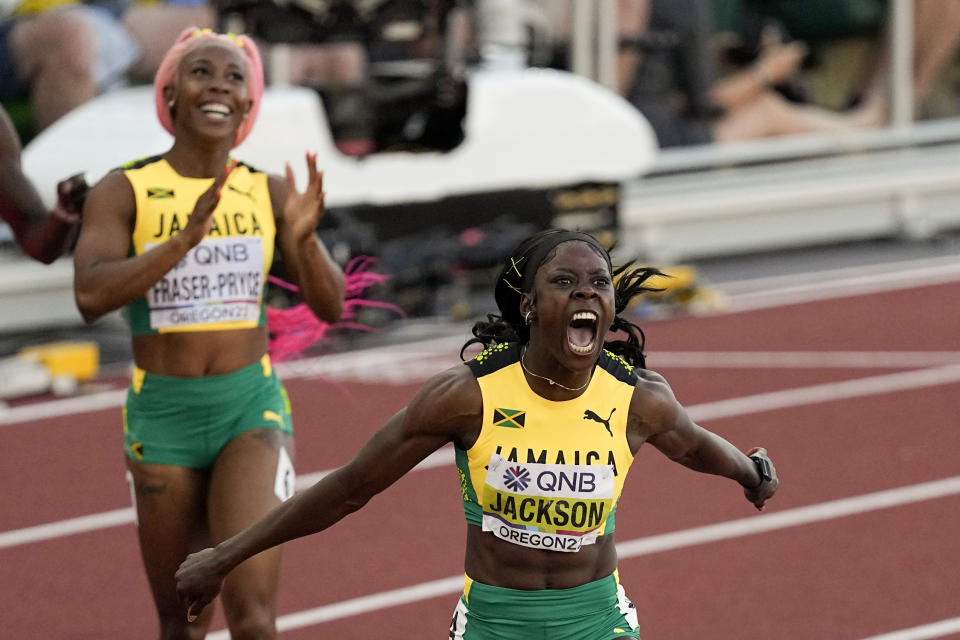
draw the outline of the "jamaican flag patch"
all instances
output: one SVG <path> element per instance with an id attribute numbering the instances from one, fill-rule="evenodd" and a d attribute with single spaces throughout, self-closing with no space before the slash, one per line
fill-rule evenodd
<path id="1" fill-rule="evenodd" d="M 148 199 L 169 199 L 174 197 L 174 190 L 169 188 L 156 187 L 147 189 L 147 195 Z"/>
<path id="2" fill-rule="evenodd" d="M 496 426 L 511 428 L 523 428 L 525 424 L 526 411 L 520 410 L 501 408 L 495 408 L 493 416 L 493 425 Z"/>

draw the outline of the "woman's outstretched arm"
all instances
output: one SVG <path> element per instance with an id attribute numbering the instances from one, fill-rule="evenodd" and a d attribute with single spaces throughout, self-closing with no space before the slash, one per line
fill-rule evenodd
<path id="1" fill-rule="evenodd" d="M 696 424 L 676 399 L 671 389 L 663 377 L 651 371 L 644 371 L 635 391 L 631 407 L 629 434 L 634 451 L 644 442 L 649 442 L 670 459 L 696 471 L 722 476 L 735 480 L 744 488 L 745 497 L 759 509 L 776 492 L 778 485 L 776 471 L 765 450 L 760 447 L 754 447 L 745 453 L 724 438 Z M 752 455 L 765 460 L 769 479 L 762 478 Z"/>
<path id="2" fill-rule="evenodd" d="M 361 508 L 374 496 L 388 487 L 430 454 L 449 442 L 461 442 L 480 427 L 482 404 L 479 387 L 466 366 L 458 365 L 425 382 L 407 407 L 398 412 L 381 427 L 348 463 L 327 475 L 311 487 L 276 508 L 248 528 L 216 546 L 188 556 L 176 574 L 177 591 L 189 618 L 198 614 L 219 592 L 222 580 L 232 569 L 251 556 L 287 541 L 320 532 Z"/>

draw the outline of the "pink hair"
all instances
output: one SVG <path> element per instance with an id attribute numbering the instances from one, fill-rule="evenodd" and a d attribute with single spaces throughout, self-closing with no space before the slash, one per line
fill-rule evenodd
<path id="1" fill-rule="evenodd" d="M 340 321 L 332 325 L 318 319 L 304 302 L 285 309 L 278 309 L 271 306 L 266 307 L 270 334 L 269 351 L 272 360 L 280 362 L 301 356 L 308 347 L 325 341 L 328 330 L 333 328 L 375 331 L 371 327 L 354 321 L 360 307 L 376 307 L 391 310 L 402 316 L 403 310 L 392 303 L 363 299 L 366 288 L 386 282 L 388 276 L 369 271 L 374 261 L 370 256 L 358 256 L 351 260 L 344 269 L 346 285 L 344 310 Z M 270 275 L 270 282 L 287 290 L 298 292 L 297 286 Z"/>
<path id="2" fill-rule="evenodd" d="M 170 84 L 184 55 L 198 45 L 207 42 L 225 42 L 240 48 L 248 64 L 247 77 L 249 94 L 252 100 L 251 109 L 237 130 L 232 146 L 236 147 L 249 135 L 257 116 L 265 85 L 262 61 L 256 45 L 253 40 L 244 35 L 222 34 L 206 29 L 188 27 L 182 31 L 162 60 L 156 73 L 154 81 L 155 104 L 158 117 L 162 127 L 172 135 L 174 131 L 171 109 L 163 95 L 164 88 Z"/>

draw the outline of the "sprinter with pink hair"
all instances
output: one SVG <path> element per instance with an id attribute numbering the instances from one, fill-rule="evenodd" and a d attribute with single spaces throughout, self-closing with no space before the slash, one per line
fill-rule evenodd
<path id="1" fill-rule="evenodd" d="M 307 154 L 309 181 L 303 193 L 297 190 L 289 165 L 285 177 L 268 175 L 230 157 L 230 153 L 253 129 L 264 87 L 262 63 L 252 39 L 192 28 L 184 31 L 162 61 L 155 79 L 156 108 L 161 124 L 175 137 L 170 150 L 110 172 L 89 192 L 84 209 L 84 221 L 75 252 L 75 298 L 82 316 L 89 322 L 115 310 L 124 309 L 133 337 L 134 370 L 124 410 L 124 446 L 134 494 L 142 556 L 159 617 L 161 640 L 203 638 L 211 620 L 208 612 L 191 622 L 184 620 L 174 587 L 174 572 L 187 553 L 230 537 L 292 495 L 294 453 L 289 401 L 270 363 L 264 292 L 275 248 L 316 322 L 336 323 L 344 311 L 345 275 L 313 232 L 323 214 L 323 186 L 315 155 Z M 272 550 L 244 563 L 223 588 L 222 604 L 232 639 L 267 639 L 275 636 L 275 602 L 281 562 L 280 550 Z"/>

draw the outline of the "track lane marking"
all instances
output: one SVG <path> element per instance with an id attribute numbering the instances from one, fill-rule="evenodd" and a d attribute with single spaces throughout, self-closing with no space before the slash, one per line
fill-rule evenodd
<path id="1" fill-rule="evenodd" d="M 842 368 L 846 369 L 869 368 L 925 368 L 960 363 L 960 351 L 655 351 L 647 355 L 648 363 L 657 368 L 702 368 L 706 369 L 729 368 Z"/>
<path id="2" fill-rule="evenodd" d="M 947 285 L 960 281 L 960 265 L 953 256 L 879 265 L 828 270 L 804 274 L 801 279 L 796 276 L 780 276 L 725 283 L 719 289 L 725 290 L 728 306 L 704 315 L 726 315 L 779 306 L 786 306 L 858 295 L 883 293 L 921 286 Z M 304 359 L 277 365 L 278 375 L 294 378 L 329 377 L 336 379 L 363 379 L 407 382 L 425 379 L 423 359 L 425 355 L 436 362 L 451 365 L 450 357 L 441 358 L 440 351 L 459 350 L 469 332 L 469 324 L 464 324 L 459 335 L 449 335 L 436 338 Z M 11 408 L 0 405 L 0 425 L 12 424 L 116 407 L 121 405 L 127 392 L 122 390 Z M 406 365 L 419 360 L 419 364 L 411 367 Z M 363 371 L 374 377 L 363 378 Z"/>
<path id="3" fill-rule="evenodd" d="M 11 547 L 108 528 L 135 523 L 135 515 L 133 507 L 128 507 L 8 531 L 0 533 L 0 549 Z M 413 470 L 422 470 L 451 465 L 455 462 L 452 446 L 447 445 L 432 454 L 418 464 Z M 297 476 L 295 486 L 298 491 L 313 485 L 333 470 L 325 470 Z"/>
<path id="4" fill-rule="evenodd" d="M 687 410 L 692 419 L 699 422 L 839 400 L 916 389 L 960 382 L 960 364 L 882 375 L 753 395 L 688 406 Z M 79 517 L 0 533 L 0 548 L 10 547 L 134 522 L 133 508 L 127 508 Z M 448 445 L 434 453 L 414 468 L 420 470 L 454 464 L 452 450 Z M 298 477 L 296 486 L 300 490 L 316 482 L 331 470 L 325 470 Z"/>
<path id="5" fill-rule="evenodd" d="M 954 618 L 916 627 L 869 637 L 863 640 L 927 640 L 944 636 L 960 632 L 960 618 Z"/>
<path id="6" fill-rule="evenodd" d="M 766 514 L 698 527 L 617 543 L 618 557 L 625 559 L 803 525 L 960 494 L 960 476 L 937 481 L 925 483 Z M 414 584 L 409 586 L 359 597 L 280 616 L 277 620 L 277 630 L 283 631 L 301 628 L 399 605 L 412 603 L 444 595 L 453 595 L 462 592 L 464 578 L 461 574 L 452 577 Z M 225 629 L 208 634 L 207 640 L 229 640 L 229 634 Z M 885 640 L 906 640 L 930 636 L 895 636 Z"/>
<path id="7" fill-rule="evenodd" d="M 717 316 L 813 302 L 930 286 L 949 284 L 960 280 L 960 264 L 954 255 L 930 260 L 897 263 L 806 273 L 796 276 L 763 278 L 733 282 L 717 287 L 725 298 L 726 306 L 713 313 Z"/>
<path id="8" fill-rule="evenodd" d="M 800 406 L 888 393 L 892 393 L 960 382 L 960 364 L 846 380 L 771 392 L 692 405 L 687 410 L 690 417 L 696 421 L 705 421 Z"/>
<path id="9" fill-rule="evenodd" d="M 960 364 L 960 351 L 936 352 L 891 352 L 833 351 L 829 352 L 723 351 L 662 351 L 648 355 L 657 368 L 928 368 Z M 386 357 L 360 352 L 348 359 L 345 354 L 307 359 L 288 365 L 282 363 L 276 366 L 283 379 L 325 378 L 336 381 L 360 381 L 406 383 L 418 382 L 451 364 L 439 357 L 431 358 L 433 367 L 423 362 L 424 352 L 420 350 L 417 362 L 409 355 L 393 353 Z M 0 407 L 0 425 L 10 425 L 120 407 L 126 399 L 126 388 L 116 390 L 13 407 Z"/>

